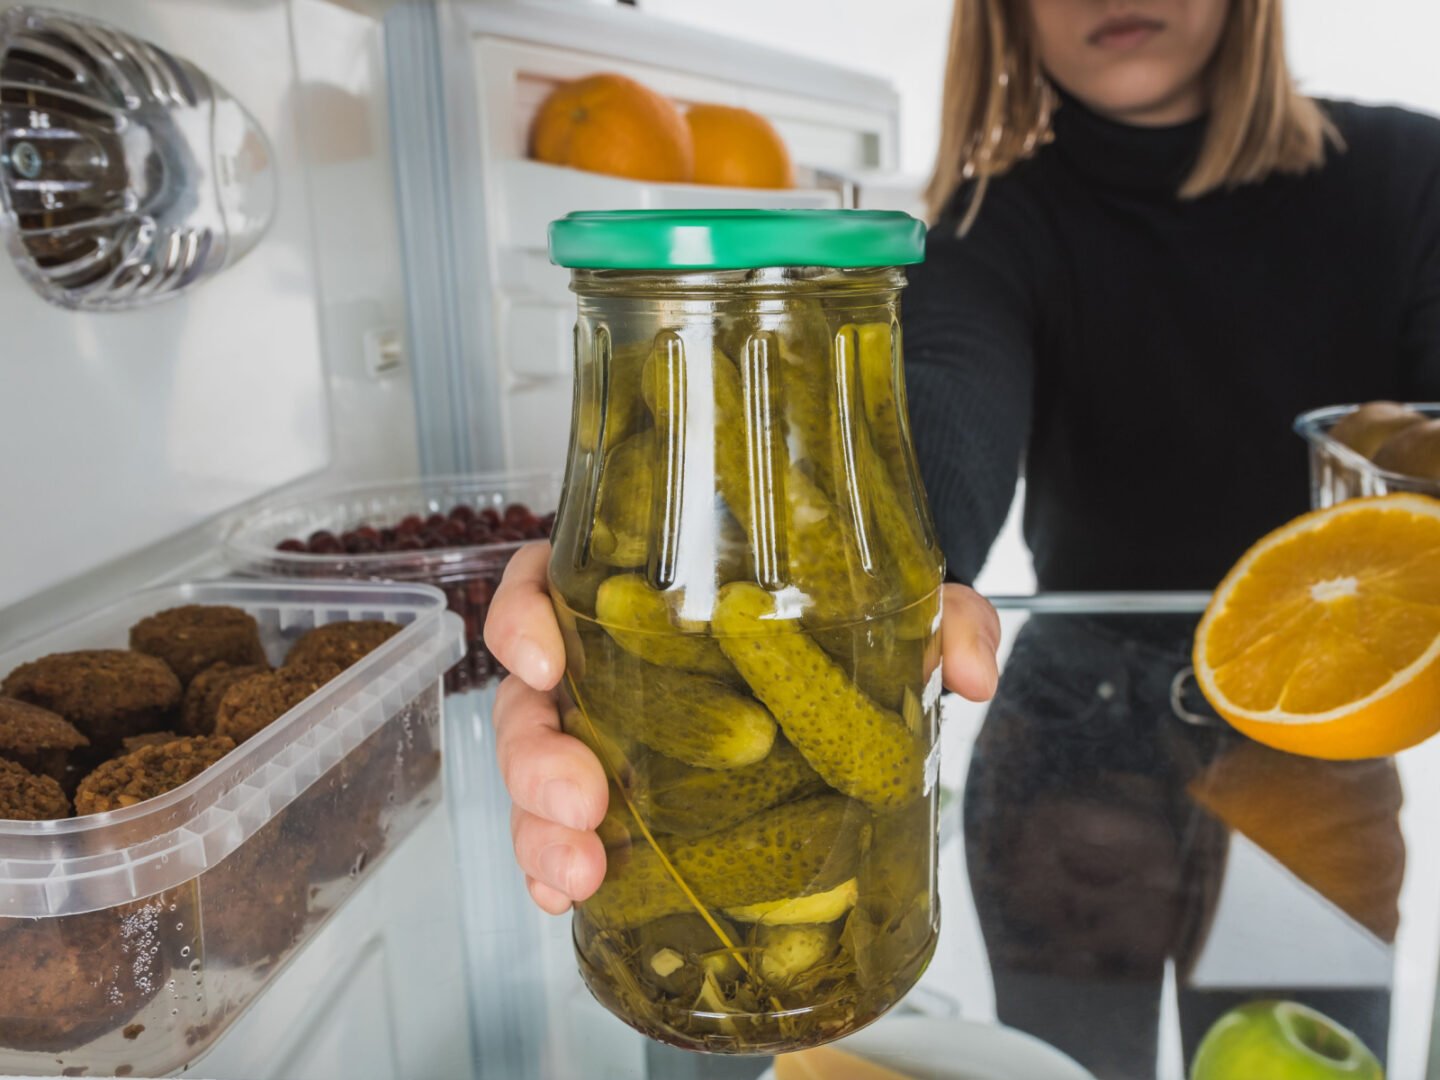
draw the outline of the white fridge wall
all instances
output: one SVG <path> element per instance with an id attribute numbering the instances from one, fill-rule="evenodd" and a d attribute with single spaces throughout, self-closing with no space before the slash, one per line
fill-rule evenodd
<path id="1" fill-rule="evenodd" d="M 0 258 L 0 505 L 28 522 L 0 538 L 0 643 L 13 642 L 126 591 L 155 581 L 216 571 L 219 514 L 287 485 L 386 479 L 418 471 L 410 360 L 404 349 L 405 303 L 393 177 L 382 21 L 384 4 L 299 0 L 236 4 L 227 0 L 158 4 L 135 0 L 59 0 L 54 6 L 95 15 L 197 62 L 252 111 L 274 145 L 279 180 L 278 215 L 269 233 L 244 260 L 183 298 L 130 314 L 81 315 L 50 307 L 26 287 L 5 255 Z"/>
<path id="2" fill-rule="evenodd" d="M 316 311 L 316 280 L 296 121 L 296 90 L 287 5 L 277 0 L 239 5 L 218 0 L 176 4 L 72 0 L 56 6 L 101 18 L 191 60 L 234 94 L 261 124 L 273 144 L 279 182 L 277 214 L 261 244 L 238 264 L 181 298 L 135 312 L 84 314 L 53 307 L 26 286 L 8 257 L 0 262 L 0 461 L 0 503 L 25 524 L 7 529 L 0 545 L 0 607 L 195 525 L 217 512 L 326 466 L 329 456 L 329 431 Z"/>

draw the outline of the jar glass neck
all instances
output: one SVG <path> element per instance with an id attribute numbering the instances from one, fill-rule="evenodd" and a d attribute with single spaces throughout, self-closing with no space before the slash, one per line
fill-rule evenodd
<path id="1" fill-rule="evenodd" d="M 854 268 L 804 267 L 772 267 L 755 269 L 690 271 L 572 270 L 571 289 L 581 297 L 705 299 L 774 299 L 850 295 L 864 293 L 895 294 L 906 285 L 903 270 L 898 267 Z"/>

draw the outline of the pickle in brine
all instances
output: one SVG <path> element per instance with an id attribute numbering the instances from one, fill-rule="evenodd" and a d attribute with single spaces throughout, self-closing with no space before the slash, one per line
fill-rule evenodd
<path id="1" fill-rule="evenodd" d="M 700 836 L 720 830 L 788 800 L 822 791 L 826 784 L 798 751 L 787 743 L 777 741 L 770 753 L 754 764 L 729 770 L 701 769 L 659 755 L 648 760 L 643 784 L 637 786 L 635 798 L 640 813 L 655 831 L 684 836 Z"/>
<path id="2" fill-rule="evenodd" d="M 572 693 L 580 707 L 603 727 L 615 730 L 662 754 L 689 764 L 714 769 L 732 769 L 758 762 L 772 750 L 777 725 L 765 707 L 728 684 L 709 677 L 649 664 L 615 648 L 603 671 L 593 671 L 586 679 L 572 683 Z"/>
<path id="3" fill-rule="evenodd" d="M 608 359 L 608 385 L 602 395 L 598 384 L 583 395 L 578 416 L 578 433 L 580 449 L 590 451 L 600 448 L 601 404 L 605 406 L 603 449 L 608 451 L 637 432 L 644 424 L 646 416 L 640 385 L 642 369 L 650 350 L 649 341 L 614 347 Z"/>
<path id="4" fill-rule="evenodd" d="M 626 651 L 654 665 L 676 668 L 722 678 L 735 676 L 734 670 L 714 640 L 705 633 L 708 628 L 705 624 L 681 625 L 675 617 L 666 594 L 653 588 L 638 573 L 613 576 L 601 585 L 596 598 L 597 619 L 613 639 Z"/>
<path id="5" fill-rule="evenodd" d="M 655 445 L 653 432 L 644 431 L 621 442 L 606 453 L 602 469 L 590 547 L 593 556 L 608 565 L 629 568 L 644 565 L 649 550 L 653 502 Z"/>
<path id="6" fill-rule="evenodd" d="M 787 738 L 833 788 L 880 811 L 894 810 L 916 800 L 922 789 L 923 759 L 919 744 L 900 716 L 876 705 L 794 621 L 775 619 L 775 599 L 757 586 L 734 582 L 721 589 L 712 622 L 722 648 L 759 699 L 771 710 Z"/>
<path id="7" fill-rule="evenodd" d="M 860 804 L 833 794 L 813 796 L 760 813 L 736 825 L 697 839 L 663 839 L 658 841 L 674 869 L 699 902 L 709 908 L 730 908 L 826 892 L 855 876 L 871 825 L 870 816 Z M 602 926 L 613 929 L 631 928 L 667 915 L 695 909 L 654 848 L 636 846 L 609 861 L 605 882 L 582 909 Z"/>
<path id="8" fill-rule="evenodd" d="M 756 943 L 760 950 L 760 972 L 768 982 L 782 986 L 797 980 L 835 955 L 839 942 L 839 927 L 833 924 L 799 924 L 778 926 L 761 926 L 757 928 Z"/>
<path id="9" fill-rule="evenodd" d="M 564 732 L 580 740 L 599 758 L 607 773 L 612 779 L 628 787 L 632 786 L 635 778 L 635 763 L 640 759 L 643 749 L 638 742 L 624 734 L 617 726 L 602 717 L 585 714 L 578 708 L 572 706 L 564 709 L 561 716 L 561 727 Z"/>

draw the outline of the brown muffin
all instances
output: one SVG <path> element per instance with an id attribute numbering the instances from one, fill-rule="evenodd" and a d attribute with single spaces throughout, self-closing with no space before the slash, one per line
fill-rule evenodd
<path id="1" fill-rule="evenodd" d="M 0 693 L 50 710 L 65 718 L 101 750 L 116 747 L 125 736 L 161 729 L 180 700 L 181 688 L 177 677 L 163 661 L 141 653 L 123 650 L 89 650 L 49 655 L 17 667 L 0 685 Z"/>
<path id="2" fill-rule="evenodd" d="M 309 916 L 311 868 L 315 855 L 313 848 L 282 837 L 282 829 L 288 813 L 273 820 L 199 879 L 205 900 L 205 921 L 207 961 L 228 966 L 259 964 L 278 958 L 295 944 Z"/>
<path id="3" fill-rule="evenodd" d="M 80 1046 L 109 1031 L 117 1030 L 161 989 L 170 969 L 163 951 L 157 945 L 161 913 L 166 905 L 163 896 L 106 910 L 53 918 L 0 920 L 11 925 L 0 933 L 0 1045 L 17 1050 L 58 1052 Z"/>
<path id="4" fill-rule="evenodd" d="M 180 728 L 183 733 L 204 735 L 213 733 L 219 704 L 230 687 L 250 676 L 270 671 L 269 665 L 237 665 L 221 662 L 212 665 L 194 677 L 186 689 L 182 705 Z"/>
<path id="5" fill-rule="evenodd" d="M 35 775 L 12 761 L 0 759 L 0 819 L 19 820 L 49 820 L 69 817 L 71 810 L 70 803 L 59 783 L 52 777 Z"/>
<path id="6" fill-rule="evenodd" d="M 239 743 L 249 739 L 339 674 L 342 667 L 330 661 L 307 664 L 289 665 L 276 671 L 251 676 L 236 683 L 227 690 L 218 707 L 214 729 L 217 736 L 227 736 Z"/>
<path id="7" fill-rule="evenodd" d="M 131 753 L 104 763 L 81 781 L 75 799 L 77 815 L 105 812 L 131 806 L 170 791 L 198 775 L 236 747 L 232 739 L 221 736 L 182 737 L 159 745 L 145 746 Z"/>
<path id="8" fill-rule="evenodd" d="M 253 617 L 238 608 L 221 605 L 204 605 L 192 604 L 169 609 L 141 620 L 130 631 L 130 648 L 160 658 L 168 664 L 182 683 L 187 684 L 198 674 L 218 661 L 239 665 L 265 665 L 267 659 L 260 641 L 258 627 Z"/>
<path id="9" fill-rule="evenodd" d="M 163 731 L 128 737 L 122 740 L 122 751 L 114 756 L 122 757 L 132 753 L 144 747 L 162 745 L 179 740 L 184 736 L 172 731 Z"/>
<path id="10" fill-rule="evenodd" d="M 297 640 L 287 656 L 285 667 L 322 661 L 332 662 L 346 669 L 401 631 L 402 626 L 390 622 L 374 620 L 331 623 L 308 631 Z"/>
<path id="11" fill-rule="evenodd" d="M 0 758 L 15 762 L 34 774 L 52 777 L 63 785 L 70 752 L 88 746 L 90 741 L 77 729 L 57 713 L 13 698 L 0 697 Z"/>

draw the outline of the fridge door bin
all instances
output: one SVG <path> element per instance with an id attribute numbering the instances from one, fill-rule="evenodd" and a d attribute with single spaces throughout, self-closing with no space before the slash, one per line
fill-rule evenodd
<path id="1" fill-rule="evenodd" d="M 53 821 L 0 821 L 0 1073 L 167 1075 L 199 1057 L 364 880 L 380 858 L 409 834 L 439 800 L 442 675 L 463 653 L 463 628 L 438 591 L 422 585 L 245 583 L 222 581 L 148 589 L 0 654 L 0 673 L 55 651 L 126 646 L 128 628 L 147 615 L 182 604 L 229 604 L 255 616 L 269 660 L 279 662 L 296 636 L 317 625 L 359 618 L 398 622 L 403 630 L 200 775 L 166 794 L 110 813 Z"/>

